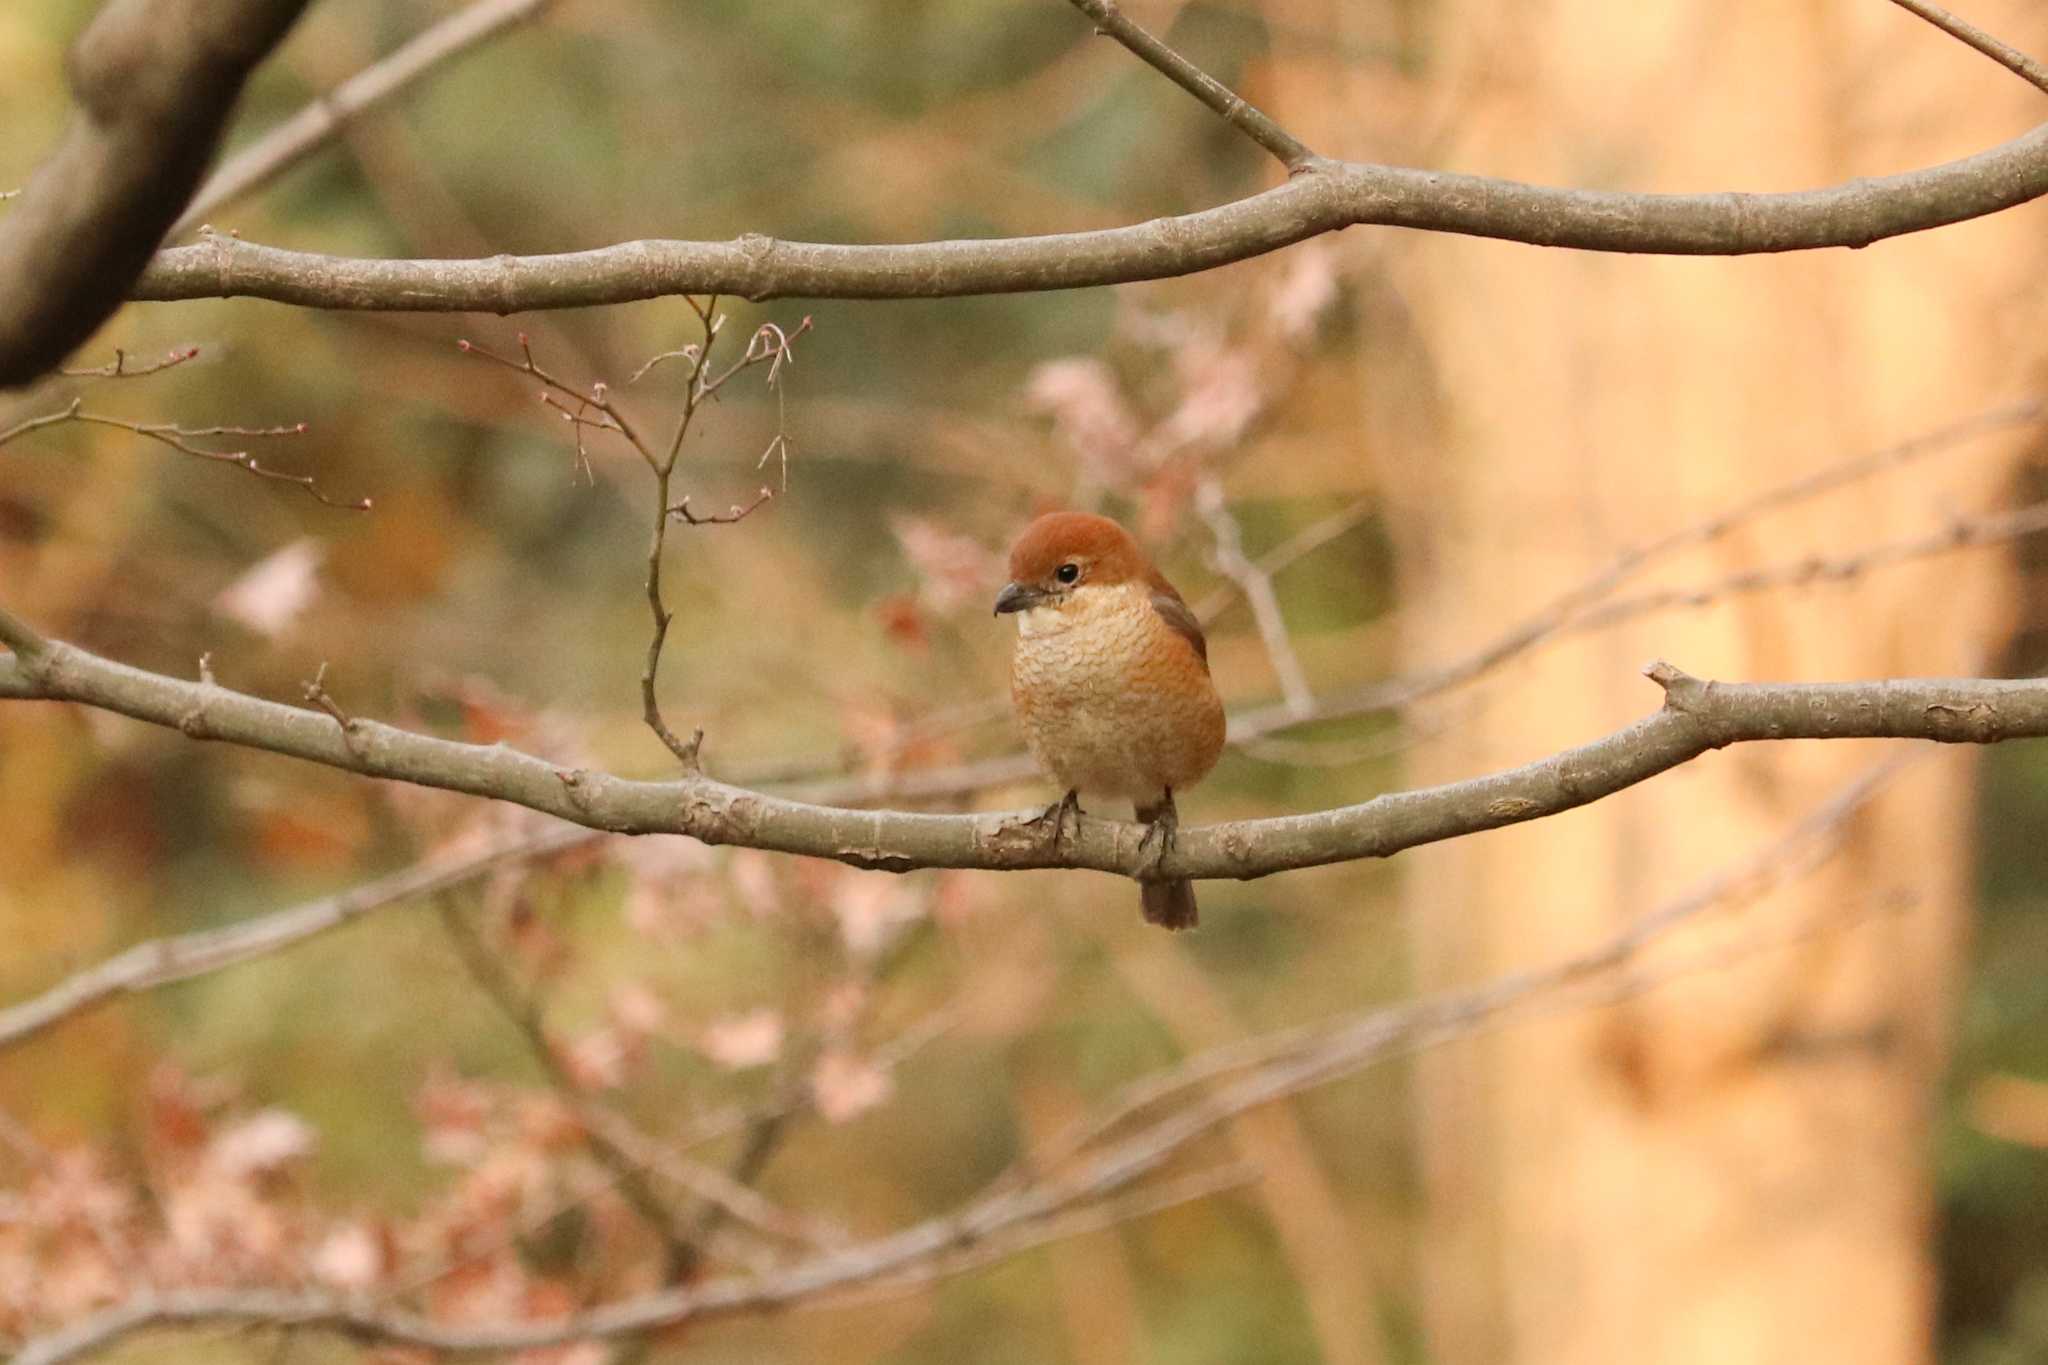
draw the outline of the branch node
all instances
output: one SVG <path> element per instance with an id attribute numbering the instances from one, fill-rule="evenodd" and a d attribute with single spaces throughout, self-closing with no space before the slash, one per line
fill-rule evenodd
<path id="1" fill-rule="evenodd" d="M 303 693 L 304 699 L 326 713 L 337 723 L 344 745 L 357 760 L 365 758 L 359 744 L 360 722 L 346 713 L 323 685 L 328 666 L 324 660 L 317 670 L 315 676 L 304 685 Z"/>

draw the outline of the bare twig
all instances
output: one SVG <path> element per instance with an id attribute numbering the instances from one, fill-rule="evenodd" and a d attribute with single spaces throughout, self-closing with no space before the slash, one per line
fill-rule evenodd
<path id="1" fill-rule="evenodd" d="M 1260 557 L 1254 567 L 1270 581 L 1318 549 L 1345 534 L 1371 518 L 1381 505 L 1377 498 L 1361 498 L 1318 520 Z M 1206 626 L 1221 618 L 1232 605 L 1244 599 L 1240 592 L 1226 586 L 1204 596 L 1192 605 L 1197 617 Z"/>
<path id="2" fill-rule="evenodd" d="M 1281 162 L 1291 172 L 1302 170 L 1316 160 L 1314 153 L 1277 123 L 1124 14 L 1117 0 L 1071 0 L 1074 6 L 1094 21 L 1098 33 L 1109 36 L 1190 94 Z"/>
<path id="3" fill-rule="evenodd" d="M 75 400 L 65 409 L 24 420 L 0 433 L 0 447 L 32 432 L 69 422 L 117 428 L 157 442 L 196 458 L 240 467 L 256 477 L 297 486 L 324 505 L 340 510 L 367 511 L 374 505 L 369 498 L 341 502 L 327 496 L 313 476 L 293 474 L 264 465 L 248 450 L 219 450 L 192 443 L 207 438 L 229 436 L 274 439 L 305 435 L 308 429 L 306 423 L 261 427 L 226 425 L 191 427 L 169 423 L 142 423 L 82 410 L 82 400 Z M 119 369 L 82 372 L 96 377 L 118 377 Z M 152 372 L 178 362 L 175 358 L 146 370 L 125 372 L 130 375 Z"/>
<path id="4" fill-rule="evenodd" d="M 1780 587 L 1845 582 L 1878 568 L 2014 539 L 2048 529 L 2048 500 L 2005 512 L 1956 520 L 1943 529 L 1917 537 L 1888 542 L 1863 551 L 1830 557 L 1816 555 L 1794 562 L 1742 571 L 1698 587 L 1652 591 L 1587 609 L 1559 624 L 1559 636 L 1604 628 L 1629 619 L 1677 607 L 1700 608 L 1732 597 L 1748 595 Z"/>
<path id="5" fill-rule="evenodd" d="M 1892 0 L 1895 4 L 1929 23 L 2020 76 L 2038 89 L 2048 93 L 2048 67 L 1928 0 Z"/>
<path id="6" fill-rule="evenodd" d="M 264 957 L 388 907 L 454 889 L 508 864 L 540 858 L 588 844 L 600 836 L 574 826 L 561 826 L 534 836 L 504 841 L 462 858 L 431 861 L 331 896 L 323 897 L 241 923 L 140 943 L 25 1000 L 0 1010 L 0 1047 L 16 1043 L 112 999 L 203 976 L 234 965 Z"/>
<path id="7" fill-rule="evenodd" d="M 2048 403 L 2031 399 L 1986 410 L 1882 449 L 1845 459 L 1758 493 L 1640 546 L 1631 547 L 1491 641 L 1448 663 L 1367 684 L 1319 693 L 1309 714 L 1299 718 L 1286 705 L 1241 709 L 1230 716 L 1230 743 L 1238 747 L 1259 743 L 1304 721 L 1336 720 L 1401 709 L 1489 675 L 1522 654 L 1558 638 L 1570 623 L 1651 567 L 1688 549 L 1713 544 L 1743 525 L 1879 475 L 1903 469 L 1979 437 L 2042 424 L 2048 417 Z M 1026 755 L 1012 754 L 949 767 L 846 777 L 843 756 L 789 758 L 741 770 L 745 781 L 786 785 L 786 795 L 829 804 L 952 799 L 1029 779 L 1037 769 Z M 1377 504 L 1367 498 L 1330 515 L 1259 559 L 1257 567 L 1269 578 L 1369 517 Z M 1008 715 L 1008 699 L 997 697 L 947 707 L 907 727 L 891 754 Z M 1195 607 L 1205 625 L 1219 618 L 1243 596 L 1234 584 L 1202 597 Z M 1877 546 L 1859 554 L 1870 569 L 1899 561 L 1890 546 Z M 1962 547 L 1952 531 L 1923 539 L 1926 554 Z M 1992 543 L 1996 527 L 1987 525 L 1962 537 L 1971 546 Z M 1767 571 L 1788 582 L 1807 571 L 1794 565 Z M 1376 738 L 1363 746 L 1365 757 L 1385 751 L 1388 742 Z M 1264 756 L 1286 762 L 1285 753 L 1267 750 Z M 1681 606 L 1681 592 L 1662 605 Z M 1693 589 L 1695 599 L 1711 590 Z"/>
<path id="8" fill-rule="evenodd" d="M 73 378 L 134 378 L 148 376 L 193 360 L 200 354 L 200 347 L 192 346 L 169 351 L 161 360 L 134 365 L 129 364 L 126 352 L 120 348 L 115 348 L 113 361 L 100 367 L 80 368 L 65 367 L 59 370 L 60 374 Z"/>
<path id="9" fill-rule="evenodd" d="M 1498 638 L 1448 664 L 1410 674 L 1315 694 L 1305 712 L 1281 703 L 1234 710 L 1229 717 L 1229 744 L 1268 761 L 1334 765 L 1380 757 L 1404 747 L 1412 739 L 1377 736 L 1335 745 L 1276 741 L 1273 737 L 1303 724 L 1351 719 L 1406 708 L 1483 678 L 1524 653 L 1575 635 L 1611 627 L 1663 611 L 1700 608 L 1735 595 L 1846 580 L 1885 567 L 2002 542 L 2048 528 L 2048 502 L 2003 513 L 1963 519 L 1942 530 L 1829 559 L 1814 557 L 1739 573 L 1698 587 L 1661 590 L 1606 604 L 1599 600 L 1650 563 L 1650 551 L 1631 551 Z M 780 787 L 791 798 L 827 804 L 859 804 L 889 801 L 924 802 L 955 799 L 1029 780 L 1037 770 L 1027 755 L 1015 753 L 955 765 L 865 776 L 827 777 Z M 1436 731 L 1456 724 L 1439 721 Z"/>
<path id="10" fill-rule="evenodd" d="M 399 95 L 440 66 L 537 14 L 550 0 L 475 0 L 306 105 L 221 166 L 203 185 L 166 235 L 175 237 L 194 228 L 221 207 L 256 190 L 318 148 L 358 116 Z"/>
<path id="11" fill-rule="evenodd" d="M 644 721 L 687 772 L 698 772 L 702 731 L 683 741 L 668 724 L 660 706 L 657 684 L 661 660 L 673 616 L 663 596 L 662 573 L 668 527 L 673 520 L 692 526 L 736 524 L 773 499 L 773 491 L 763 486 L 749 504 L 734 504 L 726 513 L 702 514 L 693 510 L 688 496 L 671 502 L 671 487 L 677 461 L 698 411 L 736 375 L 757 366 L 767 365 L 767 384 L 782 401 L 778 383 L 784 366 L 794 360 L 792 342 L 812 326 L 809 316 L 789 332 L 770 322 L 756 329 L 741 355 L 720 372 L 709 368 L 723 320 L 715 296 L 704 301 L 686 300 L 701 322 L 701 338 L 689 346 L 659 354 L 641 366 L 628 382 L 636 381 L 667 360 L 684 360 L 689 367 L 682 407 L 665 448 L 648 443 L 616 405 L 608 386 L 600 381 L 581 391 L 536 364 L 528 335 L 519 333 L 521 356 L 516 360 L 463 340 L 460 349 L 542 381 L 541 398 L 575 426 L 578 464 L 589 470 L 583 435 L 586 428 L 613 432 L 623 437 L 655 476 L 655 514 L 645 561 L 644 590 L 653 624 L 640 678 Z M 787 458 L 787 437 L 778 421 L 778 431 L 761 462 L 780 451 Z"/>
<path id="12" fill-rule="evenodd" d="M 1314 708 L 1313 693 L 1292 644 L 1271 577 L 1245 554 L 1240 525 L 1231 513 L 1219 478 L 1207 473 L 1197 481 L 1194 504 L 1214 537 L 1213 558 L 1217 570 L 1238 585 L 1252 613 L 1290 715 L 1306 718 Z"/>

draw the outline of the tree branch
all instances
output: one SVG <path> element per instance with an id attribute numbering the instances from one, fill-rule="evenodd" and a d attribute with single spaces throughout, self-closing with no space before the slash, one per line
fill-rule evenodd
<path id="1" fill-rule="evenodd" d="M 551 0 L 476 0 L 315 99 L 229 160 L 208 179 L 166 234 L 175 237 L 198 226 L 220 207 L 262 187 L 327 141 L 358 116 L 399 95 L 443 63 L 536 15 Z"/>
<path id="2" fill-rule="evenodd" d="M 1030 237 L 865 245 L 792 242 L 751 233 L 725 242 L 646 240 L 557 255 L 459 260 L 379 260 L 336 257 L 263 246 L 214 234 L 198 245 L 165 250 L 145 270 L 130 297 L 144 301 L 245 297 L 326 309 L 497 313 L 593 306 L 679 295 L 730 294 L 756 301 L 784 297 L 893 299 L 949 297 L 1079 288 L 1182 276 L 1257 256 L 1348 226 L 1396 226 L 1587 250 L 1684 255 L 1732 255 L 1857 246 L 1999 212 L 2048 194 L 2048 124 L 1998 147 L 1934 168 L 1794 193 L 1647 194 L 1549 188 L 1478 176 L 1361 163 L 1317 162 L 1282 185 L 1221 207 L 1126 227 Z"/>
<path id="3" fill-rule="evenodd" d="M 1280 161 L 1291 172 L 1301 170 L 1316 159 L 1313 152 L 1270 118 L 1124 14 L 1116 0 L 1070 0 L 1071 4 L 1095 21 L 1098 33 L 1109 36 L 1193 96 Z"/>
<path id="4" fill-rule="evenodd" d="M 1971 744 L 2048 735 L 2048 680 L 1908 680 L 1823 684 L 1732 684 L 1701 681 L 1659 662 L 1647 671 L 1667 693 L 1662 710 L 1604 738 L 1502 773 L 1319 812 L 1184 829 L 1162 868 L 1141 845 L 1143 825 L 1089 817 L 1057 845 L 1020 813 L 953 814 L 846 810 L 779 798 L 692 774 L 673 782 L 635 781 L 592 770 L 560 767 L 514 749 L 441 740 L 361 718 L 334 716 L 134 669 L 59 641 L 15 659 L 0 658 L 0 698 L 75 701 L 179 730 L 187 735 L 275 752 L 356 773 L 509 801 L 593 828 L 622 833 L 677 833 L 706 842 L 825 858 L 864 868 L 1085 869 L 1127 875 L 1249 879 L 1287 870 L 1371 857 L 1575 809 L 1730 743 L 1791 738 L 1918 738 Z M 12 618 L 0 613 L 0 639 L 15 645 Z"/>
<path id="5" fill-rule="evenodd" d="M 55 1365 L 87 1357 L 147 1328 L 238 1323 L 330 1330 L 360 1339 L 464 1353 L 537 1349 L 590 1339 L 629 1337 L 689 1321 L 819 1302 L 971 1268 L 1002 1252 L 1037 1244 L 1092 1213 L 1107 1213 L 1111 1199 L 1161 1168 L 1200 1137 L 1244 1112 L 1357 1072 L 1374 1062 L 1466 1034 L 1509 1011 L 1576 986 L 1596 985 L 1684 921 L 1814 867 L 1839 845 L 1844 827 L 1900 766 L 1888 761 L 1867 772 L 1760 852 L 1578 954 L 1479 986 L 1226 1046 L 1123 1089 L 1100 1116 L 1071 1130 L 953 1210 L 879 1238 L 822 1253 L 754 1275 L 735 1275 L 647 1294 L 554 1320 L 488 1324 L 449 1323 L 318 1293 L 260 1290 L 149 1291 L 25 1344 L 12 1365 Z M 1147 1208 L 1182 1186 L 1170 1180 L 1151 1187 Z"/>
<path id="6" fill-rule="evenodd" d="M 1892 0 L 1895 4 L 1929 23 L 2020 76 L 2038 89 L 2048 93 L 2048 68 L 2022 52 L 1928 0 Z"/>
<path id="7" fill-rule="evenodd" d="M 0 388 L 23 384 L 45 373 L 85 339 L 121 302 L 197 184 L 214 151 L 246 76 L 291 27 L 307 0 L 109 0 L 70 49 L 68 66 L 79 110 L 58 145 L 23 187 L 19 201 L 0 221 Z"/>
<path id="8" fill-rule="evenodd" d="M 0 1048 L 30 1038 L 60 1021 L 124 994 L 134 994 L 204 975 L 269 954 L 341 926 L 387 906 L 459 887 L 505 864 L 539 858 L 586 844 L 595 836 L 585 829 L 565 825 L 534 836 L 502 842 L 468 857 L 425 863 L 341 892 L 270 913 L 246 922 L 143 942 L 68 978 L 40 994 L 0 1010 Z"/>

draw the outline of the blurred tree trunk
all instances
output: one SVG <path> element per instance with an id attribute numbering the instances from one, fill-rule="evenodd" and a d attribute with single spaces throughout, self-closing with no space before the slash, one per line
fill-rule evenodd
<path id="1" fill-rule="evenodd" d="M 1888 1365 L 1932 1358 L 1928 1124 L 1971 901 L 1973 764 L 1958 752 L 1921 760 L 1849 827 L 1846 846 L 1826 867 L 1684 934 L 1656 962 L 1744 942 L 1738 966 L 1690 973 L 1616 1005 L 1527 1020 L 1424 1057 L 1418 1074 L 1419 1140 L 1428 1213 L 1421 1280 L 1430 1357 L 1447 1365 L 1715 1365 L 1801 1361 Z M 1397 513 L 1406 666 L 1432 666 L 1480 645 L 1631 547 L 1806 471 L 2027 393 L 2041 371 L 2035 295 L 2048 244 L 2034 209 L 1865 250 L 1731 261 L 1604 257 L 1437 237 L 1376 241 L 1364 301 L 1365 440 Z M 1323 149 L 1585 187 L 1794 189 L 1946 160 L 2010 136 L 2041 117 L 2039 94 L 1892 6 L 1552 1 L 1506 7 L 1447 1 L 1411 10 L 1420 76 L 1407 124 L 1383 120 L 1402 101 L 1352 92 L 1353 143 Z M 1485 979 L 1579 950 L 1770 842 L 1887 751 L 1878 745 L 1737 748 L 1573 816 L 1403 855 L 1420 990 Z M 1977 671 L 1995 657 L 2013 593 L 2003 552 L 1973 551 L 1829 585 L 1735 600 L 1557 644 L 1482 686 L 1483 709 L 1415 752 L 1411 783 L 1471 776 L 1597 736 L 1659 703 L 1637 669 L 1652 656 L 1721 678 L 1830 679 Z M 1999 503 L 2025 435 L 2006 434 L 1742 527 L 1669 567 L 1657 581 L 1689 584 L 1928 532 Z M 2014 0 L 1971 17 L 2037 49 L 2048 25 Z"/>

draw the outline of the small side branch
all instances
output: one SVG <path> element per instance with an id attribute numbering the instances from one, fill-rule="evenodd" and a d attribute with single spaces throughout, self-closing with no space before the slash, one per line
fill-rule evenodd
<path id="1" fill-rule="evenodd" d="M 1095 22 L 1098 33 L 1109 36 L 1190 94 L 1279 160 L 1291 173 L 1306 168 L 1317 158 L 1313 152 L 1264 112 L 1260 111 L 1123 13 L 1117 0 L 1071 0 L 1075 7 Z"/>
<path id="2" fill-rule="evenodd" d="M 1895 4 L 1927 22 L 2018 75 L 2043 92 L 2048 92 L 2048 67 L 1985 31 L 1980 29 L 1928 0 L 1892 0 Z"/>
<path id="3" fill-rule="evenodd" d="M 659 447 L 645 440 L 619 407 L 608 385 L 600 381 L 581 391 L 537 364 L 528 335 L 519 333 L 520 358 L 497 354 L 466 340 L 457 343 L 462 350 L 541 381 L 540 400 L 559 411 L 575 430 L 579 465 L 589 468 L 583 435 L 588 430 L 615 432 L 638 454 L 654 476 L 654 517 L 645 560 L 644 588 L 652 624 L 640 677 L 643 721 L 689 774 L 698 772 L 702 731 L 682 740 L 664 718 L 657 693 L 660 665 L 674 615 L 664 599 L 663 570 L 669 525 L 677 520 L 691 527 L 736 524 L 773 499 L 774 491 L 764 486 L 750 503 L 732 505 L 726 513 L 698 513 L 687 496 L 672 501 L 672 486 L 678 460 L 697 415 L 737 374 L 766 366 L 766 384 L 777 397 L 777 430 L 757 465 L 781 455 L 785 487 L 789 444 L 782 418 L 780 379 L 795 357 L 793 342 L 811 328 L 809 316 L 792 330 L 769 322 L 756 329 L 740 356 L 719 370 L 711 364 L 724 321 L 715 296 L 702 301 L 686 299 L 699 321 L 702 335 L 690 345 L 656 355 L 635 371 L 628 383 L 636 382 L 666 362 L 681 361 L 687 369 L 682 404 L 669 440 Z"/>
<path id="4" fill-rule="evenodd" d="M 305 435 L 309 429 L 304 422 L 264 427 L 230 425 L 188 426 L 171 423 L 142 423 L 82 409 L 82 400 L 75 400 L 65 409 L 24 420 L 0 433 L 0 447 L 33 432 L 68 423 L 117 428 L 154 441 L 192 457 L 211 462 L 234 465 L 259 478 L 296 486 L 323 505 L 339 510 L 368 511 L 374 506 L 370 498 L 342 501 L 328 496 L 313 476 L 293 474 L 264 464 L 248 449 L 218 449 L 195 442 L 225 436 L 273 440 Z M 112 378 L 147 374 L 179 362 L 179 356 L 143 370 L 121 371 L 122 358 L 118 354 L 112 369 L 72 372 L 94 377 Z"/>
<path id="5" fill-rule="evenodd" d="M 175 237 L 200 225 L 216 210 L 256 190 L 316 150 L 358 117 L 399 95 L 441 66 L 537 14 L 550 0 L 476 0 L 314 100 L 225 163 L 205 183 L 166 235 Z"/>
<path id="6" fill-rule="evenodd" d="M 143 942 L 69 977 L 34 996 L 0 1010 L 0 1048 L 18 1043 L 120 996 L 141 993 L 271 955 L 390 906 L 461 887 L 508 863 L 536 859 L 588 844 L 599 835 L 574 826 L 563 826 L 534 837 L 509 841 L 457 860 L 429 862 L 332 896 L 323 897 L 237 924 Z"/>

